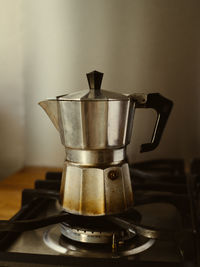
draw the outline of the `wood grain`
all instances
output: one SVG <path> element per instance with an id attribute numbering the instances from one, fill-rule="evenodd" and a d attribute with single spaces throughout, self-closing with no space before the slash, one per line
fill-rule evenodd
<path id="1" fill-rule="evenodd" d="M 34 188 L 34 184 L 35 180 L 42 179 L 44 179 L 47 171 L 61 171 L 61 169 L 59 168 L 41 167 L 26 167 L 21 170 L 5 179 L 0 181 L 0 218 L 1 220 L 10 218 L 20 209 L 21 203 L 21 198 L 22 190 L 26 188 Z"/>

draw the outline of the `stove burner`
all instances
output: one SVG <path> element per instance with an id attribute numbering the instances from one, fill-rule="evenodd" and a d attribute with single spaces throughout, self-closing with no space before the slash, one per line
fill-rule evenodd
<path id="1" fill-rule="evenodd" d="M 120 242 L 124 242 L 126 240 L 130 239 L 135 236 L 135 233 L 131 233 L 123 230 L 113 231 L 97 231 L 87 229 L 73 228 L 69 227 L 64 223 L 62 224 L 61 225 L 61 233 L 66 237 L 75 241 L 86 243 L 110 243 L 113 241 L 113 237 L 116 237 Z"/>
<path id="2" fill-rule="evenodd" d="M 75 215 L 70 215 L 72 219 L 65 222 L 60 223 L 60 230 L 62 235 L 72 240 L 84 243 L 94 243 L 98 244 L 113 243 L 113 238 L 122 243 L 127 240 L 132 238 L 137 234 L 133 231 L 131 232 L 123 229 L 119 226 L 112 222 L 106 219 L 106 216 L 96 217 L 85 216 Z M 133 218 L 135 222 L 139 222 L 141 220 L 141 216 L 139 212 L 132 208 L 122 214 L 123 218 L 130 217 L 128 218 Z"/>
<path id="3" fill-rule="evenodd" d="M 134 164 L 135 169 L 131 168 L 132 176 L 132 184 L 134 189 L 135 205 L 129 214 L 121 214 L 105 217 L 101 216 L 94 220 L 66 213 L 62 214 L 58 200 L 60 187 L 61 173 L 48 173 L 45 180 L 37 181 L 34 189 L 24 189 L 22 196 L 22 208 L 9 222 L 1 221 L 0 226 L 0 266 L 25 266 L 32 265 L 81 266 L 125 266 L 189 266 L 193 267 L 200 266 L 200 237 L 199 233 L 200 195 L 200 160 L 195 160 L 191 166 L 191 174 L 185 175 L 183 160 L 158 160 Z M 130 239 L 119 243 L 116 236 L 116 245 L 113 250 L 113 242 L 103 243 L 87 243 L 74 241 L 61 234 L 60 222 L 65 222 L 65 226 L 74 229 L 85 230 L 89 232 L 116 232 L 120 230 L 131 231 L 138 233 Z M 138 210 L 139 217 L 133 210 Z"/>
<path id="4" fill-rule="evenodd" d="M 43 233 L 43 240 L 46 245 L 53 250 L 59 253 L 64 254 L 70 256 L 78 257 L 107 258 L 118 258 L 138 254 L 152 247 L 155 242 L 154 239 L 143 238 L 136 236 L 130 240 L 129 240 L 122 245 L 119 245 L 114 251 L 111 245 L 95 244 L 83 244 L 79 242 L 75 242 L 67 238 L 60 235 L 60 231 L 59 224 L 50 228 Z"/>

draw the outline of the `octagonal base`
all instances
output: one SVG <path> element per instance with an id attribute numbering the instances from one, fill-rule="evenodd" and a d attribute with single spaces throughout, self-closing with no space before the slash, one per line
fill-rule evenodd
<path id="1" fill-rule="evenodd" d="M 121 213 L 126 210 L 133 205 L 133 196 L 131 184 L 128 164 L 126 163 L 121 164 L 103 168 L 95 167 L 86 167 L 72 164 L 66 161 L 64 166 L 62 179 L 61 192 L 61 199 L 63 208 L 68 212 L 75 214 L 89 216 L 97 216 Z"/>

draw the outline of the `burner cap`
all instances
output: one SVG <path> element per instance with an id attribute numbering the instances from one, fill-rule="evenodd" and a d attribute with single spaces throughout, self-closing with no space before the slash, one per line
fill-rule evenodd
<path id="1" fill-rule="evenodd" d="M 44 232 L 43 237 L 44 242 L 48 247 L 57 252 L 69 256 L 79 257 L 94 258 L 119 258 L 127 256 L 131 256 L 142 252 L 150 248 L 155 242 L 155 240 L 141 237 L 134 238 L 118 246 L 114 251 L 112 246 L 108 244 L 109 245 L 103 244 L 105 245 L 100 246 L 100 244 L 91 244 L 76 242 L 60 235 L 60 230 L 58 225 L 54 225 L 53 227 L 49 228 Z"/>
<path id="2" fill-rule="evenodd" d="M 124 230 L 106 231 L 99 231 L 97 228 L 94 232 L 94 229 L 77 228 L 73 228 L 69 227 L 64 223 L 62 223 L 61 226 L 61 233 L 66 237 L 72 240 L 84 243 L 97 243 L 95 244 L 104 243 L 111 243 L 116 236 L 117 240 L 122 242 L 132 238 L 136 235 L 133 233 L 128 232 Z"/>
<path id="3" fill-rule="evenodd" d="M 123 242 L 132 238 L 137 234 L 130 232 L 120 228 L 120 227 L 106 219 L 106 216 L 96 217 L 85 216 L 75 215 L 70 215 L 70 220 L 66 222 L 60 223 L 60 228 L 62 235 L 72 240 L 84 243 L 97 243 L 95 244 L 104 243 L 109 243 L 113 242 L 113 238 L 116 238 L 118 241 Z M 134 222 L 138 222 L 141 220 L 141 216 L 139 212 L 134 209 L 130 209 L 130 210 L 120 215 L 120 217 L 127 218 L 134 220 Z"/>

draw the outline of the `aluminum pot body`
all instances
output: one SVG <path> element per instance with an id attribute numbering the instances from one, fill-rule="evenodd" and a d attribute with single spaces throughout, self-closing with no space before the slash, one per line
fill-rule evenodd
<path id="1" fill-rule="evenodd" d="M 66 148 L 85 149 L 113 149 L 123 147 L 130 143 L 133 122 L 134 110 L 134 101 L 129 100 L 117 101 L 57 101 L 58 117 L 58 124 L 62 143 Z"/>
<path id="2" fill-rule="evenodd" d="M 70 213 L 79 215 L 90 216 L 101 216 L 121 213 L 133 206 L 133 200 L 134 202 L 128 163 L 124 162 L 108 166 L 94 166 L 89 167 L 71 162 L 65 161 L 62 177 L 60 196 L 63 209 Z"/>

